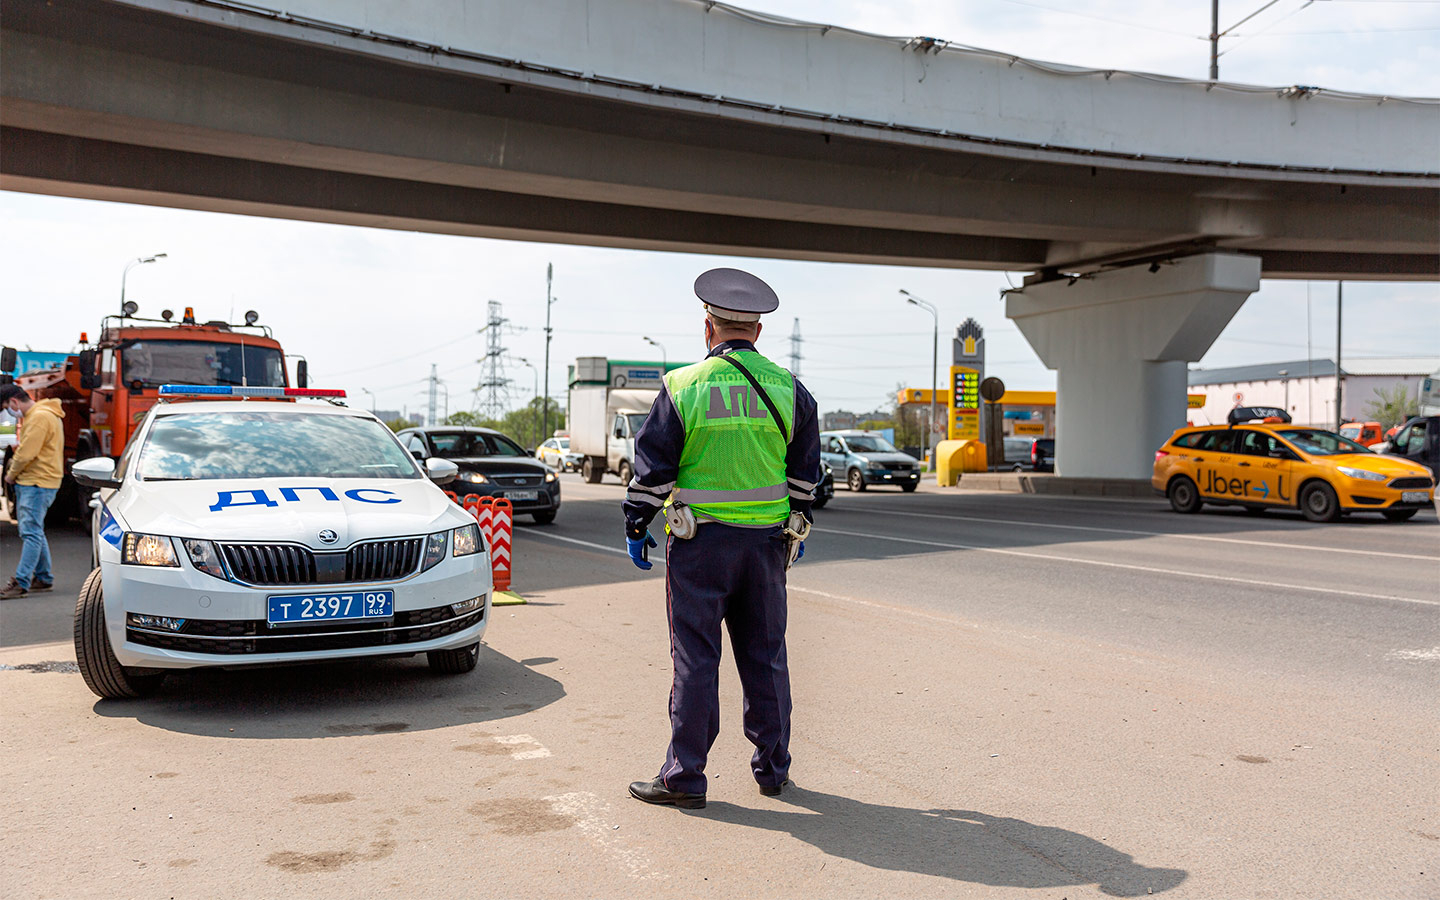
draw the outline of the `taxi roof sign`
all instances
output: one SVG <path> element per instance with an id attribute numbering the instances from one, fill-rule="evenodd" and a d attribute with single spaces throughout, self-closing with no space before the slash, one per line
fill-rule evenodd
<path id="1" fill-rule="evenodd" d="M 1229 412 L 1227 419 L 1229 425 L 1258 420 L 1273 420 L 1287 424 L 1292 422 L 1291 416 L 1283 409 L 1271 407 L 1236 407 Z"/>
<path id="2" fill-rule="evenodd" d="M 338 399 L 347 397 L 344 389 L 321 389 L 268 386 L 198 385 L 183 385 L 169 384 L 160 386 L 158 392 L 161 397 L 262 398 L 287 398 L 291 397 L 332 398 Z"/>

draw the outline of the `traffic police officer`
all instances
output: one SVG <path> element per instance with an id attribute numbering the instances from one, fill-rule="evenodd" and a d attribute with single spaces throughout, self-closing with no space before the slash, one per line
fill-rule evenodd
<path id="1" fill-rule="evenodd" d="M 719 731 L 718 685 L 722 619 L 727 624 L 744 694 L 743 732 L 755 746 L 751 769 L 763 795 L 780 795 L 788 778 L 791 699 L 786 647 L 786 569 L 802 552 L 821 468 L 816 401 L 792 374 L 755 351 L 761 316 L 778 308 L 777 294 L 757 276 L 723 267 L 703 273 L 694 284 L 705 311 L 706 360 L 671 372 L 635 440 L 635 470 L 624 504 L 628 553 L 640 569 L 651 569 L 647 548 L 658 546 L 646 527 L 662 509 L 668 524 L 666 590 L 674 675 L 670 700 L 672 738 L 658 778 L 630 784 L 631 795 L 646 802 L 703 809 L 706 795 L 705 759 Z"/>

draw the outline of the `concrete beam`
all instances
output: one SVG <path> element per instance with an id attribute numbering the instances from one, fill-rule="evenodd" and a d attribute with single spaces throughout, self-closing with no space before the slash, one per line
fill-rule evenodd
<path id="1" fill-rule="evenodd" d="M 1029 284 L 1007 294 L 1007 312 L 1047 367 L 1057 371 L 1056 466 L 1058 475 L 1087 477 L 1146 478 L 1151 472 L 1154 452 L 1175 429 L 1185 424 L 1187 363 L 1201 358 L 1251 293 L 1259 289 L 1262 262 L 1255 256 L 1211 252 L 1167 263 L 1116 269 L 1081 278 Z"/>

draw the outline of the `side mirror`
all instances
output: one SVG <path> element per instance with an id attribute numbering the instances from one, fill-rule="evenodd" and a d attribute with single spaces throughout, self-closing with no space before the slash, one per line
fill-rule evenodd
<path id="1" fill-rule="evenodd" d="M 116 461 L 110 457 L 102 456 L 79 461 L 72 465 L 72 474 L 79 483 L 86 486 L 96 488 L 118 488 L 120 483 L 115 477 Z"/>
<path id="2" fill-rule="evenodd" d="M 83 389 L 93 389 L 100 386 L 100 379 L 95 370 L 96 351 L 92 349 L 86 349 L 79 353 L 77 359 L 77 366 L 80 377 L 80 384 Z"/>
<path id="3" fill-rule="evenodd" d="M 452 461 L 437 457 L 431 457 L 424 462 L 427 475 L 431 481 L 437 484 L 447 484 L 453 481 L 458 476 L 459 468 L 457 464 Z"/>
<path id="4" fill-rule="evenodd" d="M 302 388 L 308 387 L 308 362 L 304 359 L 299 359 L 296 364 L 296 375 L 297 387 Z"/>

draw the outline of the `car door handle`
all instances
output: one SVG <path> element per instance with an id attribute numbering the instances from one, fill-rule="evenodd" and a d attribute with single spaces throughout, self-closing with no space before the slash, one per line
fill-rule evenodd
<path id="1" fill-rule="evenodd" d="M 1252 465 L 1248 462 L 1241 462 L 1237 465 L 1243 467 L 1248 467 Z"/>
<path id="2" fill-rule="evenodd" d="M 1197 462 L 1203 462 L 1205 458 L 1201 457 L 1192 457 L 1191 460 Z"/>

